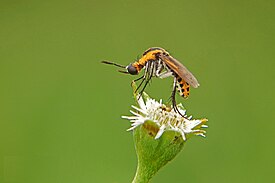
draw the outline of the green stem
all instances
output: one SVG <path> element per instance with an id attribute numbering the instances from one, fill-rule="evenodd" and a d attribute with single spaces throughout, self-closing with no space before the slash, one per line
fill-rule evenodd
<path id="1" fill-rule="evenodd" d="M 148 183 L 153 176 L 157 173 L 159 169 L 165 165 L 175 157 L 181 150 L 183 148 L 184 142 L 181 137 L 180 133 L 173 131 L 167 131 L 158 139 L 154 138 L 159 129 L 159 128 L 154 122 L 150 121 L 146 121 L 143 125 L 141 125 L 135 129 L 133 135 L 134 137 L 135 147 L 138 159 L 138 164 L 135 177 L 132 183 Z"/>
<path id="2" fill-rule="evenodd" d="M 153 176 L 156 172 L 152 172 L 152 171 L 145 170 L 145 166 L 140 165 L 140 163 L 138 163 L 137 170 L 133 181 L 131 182 L 134 183 L 148 183 L 149 181 Z"/>

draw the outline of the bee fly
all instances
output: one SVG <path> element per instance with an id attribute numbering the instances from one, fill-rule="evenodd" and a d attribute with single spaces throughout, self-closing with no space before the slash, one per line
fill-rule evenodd
<path id="1" fill-rule="evenodd" d="M 175 111 L 176 111 L 183 116 L 179 111 L 176 105 L 175 94 L 178 89 L 181 96 L 185 98 L 189 97 L 190 91 L 190 84 L 194 88 L 198 88 L 199 84 L 197 80 L 191 72 L 177 60 L 170 55 L 167 51 L 162 48 L 158 47 L 152 47 L 145 51 L 140 59 L 133 63 L 132 63 L 127 66 L 122 66 L 122 65 L 107 61 L 102 61 L 102 63 L 107 64 L 113 65 L 127 70 L 120 71 L 122 70 L 118 71 L 126 74 L 137 75 L 144 67 L 144 72 L 141 77 L 134 80 L 135 81 L 142 80 L 138 86 L 136 91 L 138 91 L 144 82 L 144 84 L 140 92 L 142 94 L 152 77 L 157 77 L 163 79 L 171 76 L 174 77 L 173 89 L 171 97 L 172 101 L 172 105 Z"/>

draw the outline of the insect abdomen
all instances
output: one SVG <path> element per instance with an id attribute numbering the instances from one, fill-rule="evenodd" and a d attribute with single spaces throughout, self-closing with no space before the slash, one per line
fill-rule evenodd
<path id="1" fill-rule="evenodd" d="M 190 87 L 189 83 L 188 83 L 184 80 L 178 76 L 177 79 L 177 89 L 182 97 L 185 98 L 187 98 L 189 96 L 190 92 L 189 89 L 190 91 Z"/>

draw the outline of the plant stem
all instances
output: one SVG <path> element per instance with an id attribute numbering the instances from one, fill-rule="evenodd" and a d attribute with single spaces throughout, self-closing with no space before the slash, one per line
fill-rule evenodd
<path id="1" fill-rule="evenodd" d="M 151 178 L 152 178 L 153 174 L 155 174 L 155 172 L 150 172 L 143 169 L 144 167 L 145 166 L 140 166 L 140 164 L 138 164 L 135 176 L 133 181 L 131 182 L 134 183 L 148 183 Z"/>

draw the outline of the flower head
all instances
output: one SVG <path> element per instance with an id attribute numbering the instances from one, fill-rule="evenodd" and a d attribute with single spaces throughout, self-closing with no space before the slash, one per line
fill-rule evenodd
<path id="1" fill-rule="evenodd" d="M 200 129 L 208 126 L 204 124 L 207 122 L 207 119 L 192 119 L 192 116 L 187 117 L 186 112 L 181 103 L 177 105 L 179 112 L 185 116 L 183 117 L 171 107 L 169 107 L 162 103 L 162 100 L 158 101 L 151 99 L 148 95 L 144 93 L 142 98 L 139 94 L 136 97 L 139 107 L 133 106 L 131 107 L 137 111 L 129 111 L 135 116 L 121 116 L 125 119 L 129 119 L 132 124 L 128 131 L 134 130 L 138 126 L 143 124 L 147 121 L 152 121 L 156 123 L 159 128 L 158 132 L 155 136 L 155 140 L 156 139 L 160 138 L 165 131 L 170 130 L 175 131 L 180 133 L 184 142 L 187 138 L 186 135 L 192 134 L 201 136 L 205 137 L 206 131 Z"/>

